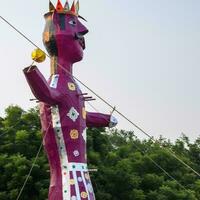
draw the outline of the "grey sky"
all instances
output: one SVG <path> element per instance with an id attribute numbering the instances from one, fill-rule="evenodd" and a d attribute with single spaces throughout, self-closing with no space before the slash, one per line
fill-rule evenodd
<path id="1" fill-rule="evenodd" d="M 80 13 L 88 20 L 86 24 L 91 32 L 86 37 L 87 45 L 84 61 L 76 64 L 74 70 L 75 75 L 116 107 L 122 112 L 156 138 L 160 134 L 167 138 L 175 139 L 183 132 L 194 139 L 200 135 L 200 125 L 199 121 L 200 115 L 199 70 L 200 56 L 199 22 L 200 16 L 200 1 L 196 0 L 133 0 L 129 1 L 85 0 L 80 0 Z M 28 100 L 33 97 L 22 73 L 23 68 L 31 63 L 30 55 L 34 47 L 1 21 L 0 25 L 1 35 L 0 40 L 1 70 L 0 89 L 1 93 L 0 110 L 1 116 L 6 107 L 11 104 L 17 104 L 26 109 L 33 107 L 34 103 Z M 43 48 L 41 37 L 44 25 L 43 15 L 48 9 L 48 0 L 20 1 L 1 1 L 0 13 L 36 43 Z M 119 120 L 119 128 L 130 130 L 136 130 L 130 124 L 116 115 Z M 38 65 L 46 78 L 49 74 L 49 63 L 48 58 L 46 62 Z M 96 101 L 94 105 L 103 112 L 110 112 L 109 108 L 100 101 Z M 142 133 L 136 132 L 139 137 L 143 137 Z"/>

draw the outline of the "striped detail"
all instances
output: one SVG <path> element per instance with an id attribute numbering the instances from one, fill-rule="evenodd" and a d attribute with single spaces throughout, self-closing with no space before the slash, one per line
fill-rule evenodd
<path id="1" fill-rule="evenodd" d="M 61 165 L 62 187 L 63 200 L 69 200 L 71 195 L 70 192 L 70 177 L 69 170 L 68 159 L 64 141 L 63 134 L 62 132 L 60 119 L 58 106 L 52 106 L 51 108 L 52 122 L 55 134 L 59 155 Z"/>
<path id="2" fill-rule="evenodd" d="M 88 200 L 90 200 L 90 196 L 87 185 L 84 175 L 84 172 L 82 170 L 81 175 L 82 179 L 84 184 L 84 186 L 88 195 Z"/>
<path id="3" fill-rule="evenodd" d="M 77 178 L 77 175 L 75 170 L 72 171 L 74 182 L 75 180 L 75 189 L 76 193 L 77 197 L 76 195 L 77 199 L 77 200 L 81 200 L 80 193 L 79 186 Z"/>

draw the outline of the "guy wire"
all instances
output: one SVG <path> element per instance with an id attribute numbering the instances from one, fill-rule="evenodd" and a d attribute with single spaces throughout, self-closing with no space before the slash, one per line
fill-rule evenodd
<path id="1" fill-rule="evenodd" d="M 114 109 L 114 107 L 103 98 L 99 95 L 93 90 L 85 84 L 80 80 L 73 75 L 71 73 L 58 63 L 56 64 L 61 68 L 67 73 L 70 75 L 82 85 L 91 92 L 97 97 L 101 100 L 107 105 L 111 108 Z M 127 117 L 122 113 L 119 110 L 115 109 L 115 112 L 119 114 L 120 116 L 126 120 L 135 127 L 148 137 L 149 137 L 151 141 L 156 142 L 154 138 L 145 131 L 136 124 L 133 122 Z M 167 152 L 171 154 L 171 156 L 172 156 L 186 167 L 192 171 L 199 177 L 200 177 L 200 173 L 198 172 L 189 165 L 186 163 L 181 159 L 171 150 L 166 148 L 161 145 L 160 146 L 160 147 L 165 149 Z M 23 37 L 34 46 L 39 49 L 42 50 L 41 48 L 40 48 L 32 41 L 27 37 L 13 25 L 9 22 L 3 17 L 0 14 L 0 18 L 6 23 Z M 51 58 L 50 57 L 49 55 L 45 53 L 47 57 Z"/>

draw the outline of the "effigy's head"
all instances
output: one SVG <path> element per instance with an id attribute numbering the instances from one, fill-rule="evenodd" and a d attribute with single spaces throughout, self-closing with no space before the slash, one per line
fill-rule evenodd
<path id="1" fill-rule="evenodd" d="M 57 7 L 56 5 L 56 9 L 50 1 L 49 12 L 44 15 L 46 21 L 45 28 L 43 34 L 43 42 L 50 56 L 59 56 L 64 59 L 67 59 L 73 63 L 80 61 L 83 57 L 83 51 L 85 48 L 85 41 L 84 36 L 89 30 L 80 22 L 80 18 L 83 19 L 85 18 L 80 17 L 78 13 L 79 7 L 79 2 L 75 3 L 74 1 L 70 9 L 69 6 L 68 1 L 66 2 L 64 8 L 61 3 L 60 0 L 58 0 Z"/>

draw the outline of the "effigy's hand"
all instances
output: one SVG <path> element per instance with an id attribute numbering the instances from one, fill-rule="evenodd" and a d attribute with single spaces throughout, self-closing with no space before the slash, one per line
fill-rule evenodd
<path id="1" fill-rule="evenodd" d="M 114 127 L 118 124 L 118 120 L 113 116 L 111 115 L 109 124 L 109 128 L 113 128 Z"/>

